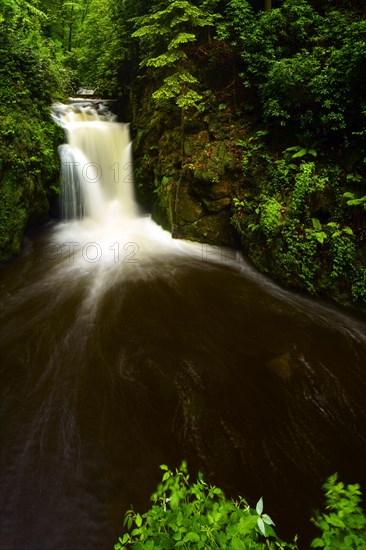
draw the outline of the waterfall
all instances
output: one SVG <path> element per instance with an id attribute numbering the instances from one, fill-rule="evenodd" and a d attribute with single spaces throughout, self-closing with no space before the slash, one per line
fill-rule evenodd
<path id="1" fill-rule="evenodd" d="M 67 142 L 59 147 L 62 169 L 62 183 L 61 204 L 62 216 L 64 220 L 88 218 L 98 223 L 105 223 L 112 218 L 127 219 L 135 218 L 137 214 L 137 209 L 134 196 L 131 145 L 129 133 L 129 125 L 115 122 L 112 115 L 102 109 L 101 112 L 88 106 L 72 105 L 66 106 L 58 104 L 55 108 L 55 119 L 65 130 Z"/>
<path id="2" fill-rule="evenodd" d="M 95 271 L 95 277 L 89 278 L 93 287 L 92 300 L 95 305 L 101 292 L 100 287 L 106 288 L 121 278 L 148 278 L 153 271 L 159 272 L 156 262 L 168 256 L 171 260 L 178 255 L 202 259 L 202 244 L 174 240 L 169 232 L 164 230 L 152 220 L 150 216 L 141 214 L 135 200 L 132 155 L 132 145 L 129 132 L 129 124 L 116 122 L 115 117 L 108 109 L 97 102 L 83 102 L 66 105 L 57 103 L 53 107 L 53 120 L 64 129 L 66 141 L 59 149 L 61 164 L 61 205 L 62 223 L 55 226 L 52 239 L 47 251 L 48 257 L 62 260 L 69 276 L 77 277 L 77 273 Z"/>

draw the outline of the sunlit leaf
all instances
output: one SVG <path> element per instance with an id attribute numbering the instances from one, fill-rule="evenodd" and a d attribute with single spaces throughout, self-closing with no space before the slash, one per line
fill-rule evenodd
<path id="1" fill-rule="evenodd" d="M 261 517 L 260 516 L 257 520 L 257 524 L 259 529 L 264 536 L 266 535 L 265 526 L 265 525 Z"/>
<path id="2" fill-rule="evenodd" d="M 256 506 L 256 511 L 258 515 L 261 515 L 263 511 L 263 498 L 261 497 L 257 503 Z"/>

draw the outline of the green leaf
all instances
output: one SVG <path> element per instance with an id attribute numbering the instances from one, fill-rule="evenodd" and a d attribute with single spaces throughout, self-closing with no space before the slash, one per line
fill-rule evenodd
<path id="1" fill-rule="evenodd" d="M 336 527 L 339 527 L 344 528 L 345 526 L 344 522 L 338 518 L 335 514 L 331 514 L 328 518 L 328 522 L 332 525 Z"/>
<path id="2" fill-rule="evenodd" d="M 148 59 L 148 60 L 142 64 L 148 67 L 154 67 L 156 68 L 161 67 L 165 67 L 169 65 L 172 65 L 182 58 L 186 57 L 185 53 L 181 51 L 174 51 L 172 52 L 163 54 L 153 58 Z"/>
<path id="3" fill-rule="evenodd" d="M 324 232 L 315 232 L 314 235 L 316 239 L 319 243 L 323 244 L 323 243 L 327 238 L 327 234 Z"/>
<path id="4" fill-rule="evenodd" d="M 257 524 L 260 531 L 264 536 L 266 536 L 265 525 L 261 517 L 260 516 L 257 520 Z"/>
<path id="5" fill-rule="evenodd" d="M 366 204 L 366 196 L 361 198 L 349 200 L 347 202 L 348 207 L 349 206 L 357 206 Z"/>
<path id="6" fill-rule="evenodd" d="M 312 218 L 312 224 L 314 229 L 318 231 L 321 231 L 322 227 L 321 221 L 316 218 Z"/>
<path id="7" fill-rule="evenodd" d="M 198 542 L 200 539 L 199 535 L 197 533 L 193 532 L 190 532 L 184 537 L 183 542 Z"/>
<path id="8" fill-rule="evenodd" d="M 308 152 L 307 149 L 303 148 L 300 149 L 300 150 L 293 155 L 292 154 L 292 158 L 297 158 L 305 156 L 307 153 Z"/>
<path id="9" fill-rule="evenodd" d="M 263 521 L 268 525 L 275 525 L 271 518 L 267 514 L 263 514 L 262 517 Z"/>
<path id="10" fill-rule="evenodd" d="M 245 517 L 241 517 L 238 526 L 238 532 L 243 535 L 249 533 L 253 530 L 257 523 L 257 518 L 258 517 L 249 515 Z"/>
<path id="11" fill-rule="evenodd" d="M 135 524 L 136 522 L 137 527 L 141 527 L 142 523 L 142 518 L 140 514 L 137 514 L 135 520 Z"/>
<path id="12" fill-rule="evenodd" d="M 173 511 L 174 511 L 178 508 L 179 504 L 179 496 L 175 493 L 174 493 L 171 498 L 170 502 L 170 506 Z"/>
<path id="13" fill-rule="evenodd" d="M 256 506 L 256 511 L 258 515 L 261 515 L 263 511 L 263 498 L 261 497 L 257 503 Z"/>
<path id="14" fill-rule="evenodd" d="M 172 49 L 176 48 L 182 44 L 195 41 L 196 39 L 196 35 L 189 33 L 182 32 L 172 39 L 168 46 L 168 50 L 172 50 Z"/>
<path id="15" fill-rule="evenodd" d="M 325 542 L 321 539 L 320 538 L 315 538 L 312 542 L 311 544 L 311 548 L 321 548 L 325 546 Z"/>
<path id="16" fill-rule="evenodd" d="M 242 550 L 246 547 L 243 547 L 243 541 L 240 539 L 236 537 L 237 538 L 233 538 L 230 542 L 230 548 L 232 548 L 232 550 Z"/>

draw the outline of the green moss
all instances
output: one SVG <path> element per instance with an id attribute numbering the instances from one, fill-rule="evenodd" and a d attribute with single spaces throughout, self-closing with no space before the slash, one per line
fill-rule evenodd
<path id="1" fill-rule="evenodd" d="M 13 123 L 11 135 L 12 139 L 11 146 L 5 142 L 2 148 L 3 158 L 0 175 L 2 182 L 0 193 L 0 255 L 1 261 L 7 259 L 19 252 L 24 231 L 28 222 L 35 224 L 46 219 L 49 211 L 49 198 L 53 193 L 51 187 L 57 182 L 59 170 L 58 158 L 56 154 L 57 144 L 61 142 L 61 136 L 50 119 L 46 122 L 36 113 L 28 111 L 24 113 L 19 109 L 9 117 Z M 20 124 L 22 117 L 27 118 L 23 128 Z M 4 118 L 0 109 L 0 121 Z M 4 160 L 6 146 L 7 158 Z"/>
<path id="2" fill-rule="evenodd" d="M 44 21 L 39 11 L 10 2 L 5 7 L 6 18 L 0 20 L 0 77 L 1 81 L 0 98 L 0 259 L 4 260 L 19 252 L 23 233 L 27 223 L 37 224 L 47 218 L 49 207 L 49 200 L 53 194 L 52 188 L 58 181 L 59 163 L 56 146 L 63 141 L 63 132 L 51 120 L 51 105 L 54 98 L 65 92 L 69 81 L 67 72 L 63 68 L 57 54 L 57 46 L 43 37 L 40 20 Z"/>

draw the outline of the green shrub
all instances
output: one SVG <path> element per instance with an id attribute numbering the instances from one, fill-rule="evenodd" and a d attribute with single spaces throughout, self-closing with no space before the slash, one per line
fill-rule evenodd
<path id="1" fill-rule="evenodd" d="M 349 485 L 345 486 L 343 482 L 339 482 L 336 475 L 330 477 L 324 487 L 326 498 L 327 508 L 327 513 L 317 513 L 312 522 L 322 531 L 321 536 L 314 539 L 310 548 L 324 548 L 324 550 L 364 550 L 366 546 L 366 516 L 360 505 L 361 499 L 361 495 L 360 488 L 358 484 Z"/>
<path id="2" fill-rule="evenodd" d="M 275 535 L 271 518 L 263 512 L 263 499 L 259 500 L 254 510 L 241 496 L 235 501 L 226 499 L 222 491 L 217 487 L 207 485 L 200 473 L 195 483 L 190 483 L 186 465 L 184 461 L 175 474 L 164 465 L 160 467 L 164 472 L 161 483 L 152 498 L 153 504 L 149 511 L 142 515 L 131 510 L 126 513 L 125 520 L 129 532 L 124 534 L 114 546 L 114 550 L 120 550 L 130 547 L 147 550 L 180 548 L 205 549 L 229 548 L 234 550 L 271 548 L 294 549 L 297 544 L 289 545 L 281 542 Z"/>
<path id="3" fill-rule="evenodd" d="M 177 548 L 207 549 L 260 550 L 266 548 L 272 550 L 297 550 L 297 536 L 292 544 L 282 541 L 276 536 L 271 518 L 263 512 L 263 499 L 261 498 L 253 510 L 241 496 L 236 501 L 227 499 L 218 487 L 207 485 L 200 473 L 195 483 L 190 483 L 186 464 L 184 461 L 175 474 L 164 465 L 160 466 L 164 473 L 157 490 L 152 496 L 152 506 L 144 515 L 131 510 L 126 513 L 124 522 L 128 530 L 114 546 L 114 550 L 123 550 L 129 548 L 145 550 L 167 550 Z M 311 548 L 323 548 L 327 550 L 361 550 L 365 549 L 366 533 L 366 515 L 360 506 L 361 494 L 358 484 L 346 485 L 339 481 L 336 474 L 328 479 L 324 486 L 326 501 L 326 513 L 317 512 L 312 520 L 322 533 L 311 542 Z"/>
<path id="4" fill-rule="evenodd" d="M 57 146 L 63 139 L 63 131 L 52 122 L 50 109 L 53 99 L 66 93 L 69 80 L 68 72 L 63 68 L 55 44 L 43 37 L 42 24 L 46 15 L 26 1 L 20 2 L 7 2 L 2 5 L 4 16 L 0 16 L 0 178 L 0 261 L 7 259 L 19 252 L 24 229 L 28 222 L 36 223 L 46 219 L 49 207 L 48 198 L 53 196 L 52 188 L 58 180 L 59 166 Z"/>

